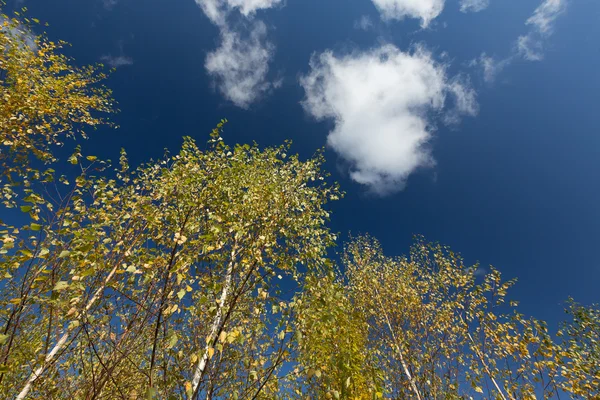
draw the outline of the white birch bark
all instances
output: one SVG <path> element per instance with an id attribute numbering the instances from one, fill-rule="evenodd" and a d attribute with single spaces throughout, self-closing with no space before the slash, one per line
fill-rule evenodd
<path id="1" fill-rule="evenodd" d="M 42 364 L 36 370 L 32 372 L 25 385 L 15 400 L 24 400 L 27 396 L 32 386 L 35 382 L 44 372 L 47 366 L 54 361 L 55 356 L 63 349 L 67 341 L 71 332 L 67 329 L 52 349 L 46 356 Z M 79 313 L 78 318 L 79 318 L 85 313 L 87 313 L 102 294 L 109 282 L 117 271 L 118 266 L 115 266 L 106 277 L 102 286 L 98 288 L 92 297 L 88 302 L 83 313 Z"/>
<path id="2" fill-rule="evenodd" d="M 215 316 L 208 336 L 206 340 L 206 344 L 203 355 L 199 360 L 192 382 L 192 393 L 197 394 L 198 387 L 203 376 L 204 375 L 209 358 L 209 353 L 213 343 L 216 338 L 219 328 L 222 322 L 223 314 L 223 310 L 227 301 L 229 293 L 231 289 L 233 271 L 235 263 L 235 247 L 231 253 L 231 260 L 227 268 L 224 285 L 218 304 L 217 312 Z"/>

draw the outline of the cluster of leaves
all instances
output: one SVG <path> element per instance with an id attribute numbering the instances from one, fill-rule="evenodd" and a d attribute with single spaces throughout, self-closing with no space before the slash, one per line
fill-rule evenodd
<path id="1" fill-rule="evenodd" d="M 523 317 L 505 297 L 513 282 L 503 282 L 497 269 L 481 274 L 447 248 L 417 239 L 408 257 L 387 257 L 376 240 L 365 235 L 349 242 L 338 267 L 325 256 L 337 238 L 327 229 L 327 203 L 342 197 L 337 185 L 327 185 L 320 153 L 305 162 L 289 154 L 290 144 L 264 149 L 248 145 L 228 146 L 221 137 L 224 119 L 211 133 L 207 151 L 199 148 L 194 140 L 186 137 L 179 152 L 131 169 L 124 151 L 116 168 L 76 147 L 60 176 L 51 168 L 40 171 L 32 167 L 36 162 L 58 163 L 51 149 L 66 137 L 84 135 L 82 129 L 107 122 L 95 113 L 113 111 L 110 91 L 99 84 L 105 77 L 96 67 L 72 68 L 69 60 L 56 52 L 63 46 L 25 32 L 20 21 L 2 16 L 0 60 L 2 99 L 0 106 L 0 161 L 4 179 L 0 197 L 5 211 L 16 222 L 0 224 L 0 398 L 79 399 L 357 399 L 462 399 L 478 397 L 508 399 L 548 398 L 566 393 L 574 397 L 593 398 L 600 396 L 600 310 L 571 302 L 567 311 L 573 320 L 564 324 L 555 343 L 543 322 Z"/>
<path id="2" fill-rule="evenodd" d="M 507 400 L 569 397 L 587 399 L 598 398 L 600 359 L 600 311 L 597 306 L 585 307 L 571 301 L 567 310 L 573 321 L 566 322 L 558 334 L 562 341 L 554 342 L 544 322 L 522 316 L 516 310 L 517 304 L 506 300 L 507 292 L 515 281 L 504 282 L 499 272 L 492 267 L 488 273 L 475 266 L 467 267 L 459 256 L 446 247 L 417 238 L 408 257 L 386 257 L 376 239 L 363 235 L 351 241 L 344 252 L 342 270 L 307 279 L 307 285 L 300 298 L 304 303 L 298 319 L 299 368 L 304 367 L 303 395 L 308 398 L 389 399 L 447 399 L 492 398 Z"/>
<path id="3" fill-rule="evenodd" d="M 0 145 L 0 168 L 5 176 L 16 170 L 21 171 L 27 168 L 32 157 L 45 162 L 52 161 L 54 157 L 52 147 L 63 143 L 66 138 L 78 136 L 86 137 L 86 128 L 95 128 L 108 122 L 98 114 L 115 111 L 110 90 L 98 84 L 106 78 L 99 66 L 74 67 L 70 59 L 59 52 L 68 44 L 64 42 L 52 42 L 44 35 L 36 36 L 31 32 L 40 22 L 34 19 L 19 18 L 20 13 L 12 17 L 0 13 L 0 130 L 3 136 Z"/>
<path id="4" fill-rule="evenodd" d="M 579 397 L 593 399 L 600 398 L 600 306 L 585 307 L 569 299 L 566 311 L 572 320 L 564 323 L 557 335 L 562 339 L 559 348 L 559 360 L 562 378 L 561 387 L 564 391 Z"/>
<path id="5" fill-rule="evenodd" d="M 14 231 L 3 231 L 1 297 L 4 324 L 0 357 L 3 370 L 0 381 L 13 383 L 0 389 L 4 397 L 31 393 L 52 394 L 57 398 L 115 398 L 124 393 L 138 393 L 160 398 L 192 396 L 202 392 L 218 397 L 238 390 L 240 398 L 247 398 L 257 390 L 267 393 L 278 390 L 268 381 L 282 364 L 289 340 L 285 331 L 287 307 L 283 300 L 276 311 L 266 305 L 275 301 L 274 276 L 298 277 L 298 265 L 318 265 L 334 239 L 325 226 L 328 214 L 322 206 L 339 195 L 336 187 L 327 186 L 319 170 L 320 156 L 304 162 L 286 154 L 288 146 L 260 150 L 255 146 L 226 147 L 217 128 L 213 133 L 212 149 L 203 153 L 190 138 L 186 139 L 180 153 L 130 171 L 124 153 L 115 179 L 91 175 L 92 160 L 55 205 L 45 194 L 52 190 L 46 184 L 44 192 L 29 191 L 27 198 L 16 200 L 22 211 L 39 220 Z M 276 315 L 284 333 L 272 340 L 270 323 Z"/>
<path id="6" fill-rule="evenodd" d="M 493 269 L 478 282 L 477 266 L 468 268 L 463 264 L 463 260 L 447 248 L 418 239 L 412 249 L 409 258 L 391 258 L 385 256 L 376 240 L 362 236 L 348 246 L 345 257 L 349 296 L 367 318 L 370 338 L 369 351 L 375 355 L 386 374 L 387 391 L 398 398 L 460 398 L 486 393 L 486 397 L 508 399 L 535 398 L 537 387 L 540 396 L 549 397 L 556 393 L 556 364 L 552 363 L 553 343 L 543 323 L 526 319 L 516 312 L 502 313 L 505 308 L 514 308 L 506 304 L 506 293 L 513 282 L 502 282 L 499 271 Z"/>

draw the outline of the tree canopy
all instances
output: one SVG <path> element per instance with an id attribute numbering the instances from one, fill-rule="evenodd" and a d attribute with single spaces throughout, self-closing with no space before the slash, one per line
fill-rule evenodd
<path id="1" fill-rule="evenodd" d="M 0 397 L 9 399 L 448 399 L 491 398 L 509 400 L 567 396 L 590 399 L 600 397 L 600 308 L 567 302 L 567 319 L 554 336 L 544 322 L 522 315 L 507 294 L 516 281 L 504 281 L 498 269 L 466 265 L 460 255 L 446 247 L 417 236 L 408 256 L 388 257 L 377 240 L 367 235 L 352 238 L 337 257 L 333 251 L 338 238 L 329 228 L 329 203 L 344 196 L 337 185 L 328 182 L 321 151 L 307 161 L 291 153 L 291 143 L 265 149 L 254 145 L 228 145 L 223 138 L 226 120 L 222 120 L 201 145 L 187 136 L 178 152 L 133 168 L 124 149 L 116 166 L 77 147 L 64 163 L 52 151 L 68 137 L 86 137 L 85 128 L 111 123 L 100 116 L 114 111 L 111 93 L 101 82 L 106 78 L 100 66 L 76 67 L 60 51 L 66 43 L 54 43 L 26 27 L 39 21 L 3 16 L 0 32 L 0 127 L 3 213 L 14 222 L 0 224 Z"/>

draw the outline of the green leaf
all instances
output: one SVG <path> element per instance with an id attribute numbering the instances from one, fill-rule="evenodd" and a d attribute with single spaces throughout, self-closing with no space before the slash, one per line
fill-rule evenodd
<path id="1" fill-rule="evenodd" d="M 29 259 L 33 257 L 33 255 L 31 251 L 27 249 L 24 249 L 19 251 L 22 255 L 26 257 L 26 259 Z"/>
<path id="2" fill-rule="evenodd" d="M 33 231 L 40 231 L 42 229 L 42 225 L 34 223 L 30 224 L 30 229 Z"/>
<path id="3" fill-rule="evenodd" d="M 170 349 L 174 347 L 178 341 L 178 338 L 176 334 L 172 334 L 170 338 L 170 340 L 167 348 Z"/>
<path id="4" fill-rule="evenodd" d="M 156 390 L 153 388 L 148 388 L 145 395 L 145 399 L 147 400 L 151 400 L 155 398 L 157 394 Z"/>
<path id="5" fill-rule="evenodd" d="M 0 345 L 2 345 L 6 343 L 10 337 L 9 335 L 1 334 L 0 335 Z"/>
<path id="6" fill-rule="evenodd" d="M 95 269 L 92 267 L 82 272 L 80 276 L 83 278 L 93 275 L 95 273 Z"/>
<path id="7" fill-rule="evenodd" d="M 60 291 L 65 289 L 68 288 L 69 284 L 68 282 L 64 281 L 58 281 L 53 289 L 55 291 Z"/>
<path id="8" fill-rule="evenodd" d="M 80 321 L 78 320 L 74 320 L 70 322 L 68 328 L 70 330 L 74 329 L 80 326 Z"/>
<path id="9" fill-rule="evenodd" d="M 66 250 L 64 250 L 59 254 L 59 258 L 63 258 L 68 256 L 70 255 L 70 251 Z"/>
<path id="10" fill-rule="evenodd" d="M 22 212 L 26 213 L 31 211 L 33 207 L 31 206 L 21 206 L 20 208 Z"/>

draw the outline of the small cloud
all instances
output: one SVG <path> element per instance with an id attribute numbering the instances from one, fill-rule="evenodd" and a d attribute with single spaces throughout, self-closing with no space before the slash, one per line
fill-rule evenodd
<path id="1" fill-rule="evenodd" d="M 117 5 L 119 0 L 102 0 L 103 6 L 106 10 L 110 11 L 111 10 Z"/>
<path id="2" fill-rule="evenodd" d="M 483 72 L 484 80 L 489 83 L 493 82 L 499 73 L 514 61 L 515 59 L 520 58 L 530 61 L 541 61 L 544 57 L 544 45 L 549 36 L 553 34 L 555 21 L 566 11 L 567 4 L 567 0 L 542 0 L 542 3 L 537 7 L 532 16 L 528 18 L 525 24 L 530 27 L 529 31 L 524 35 L 518 37 L 512 50 L 511 55 L 503 59 L 497 60 L 483 52 L 479 58 L 471 61 L 470 66 L 482 68 Z"/>
<path id="3" fill-rule="evenodd" d="M 517 53 L 525 59 L 529 61 L 540 61 L 544 58 L 543 49 L 543 43 L 540 39 L 535 37 L 535 35 L 530 34 L 521 36 L 517 39 L 516 45 Z"/>
<path id="4" fill-rule="evenodd" d="M 469 274 L 473 274 L 473 276 L 478 277 L 485 277 L 488 273 L 489 271 L 484 267 L 478 266 L 480 265 L 474 265 L 476 266 L 472 266 L 465 268 L 465 272 Z"/>
<path id="5" fill-rule="evenodd" d="M 490 4 L 490 0 L 461 0 L 460 3 L 460 11 L 464 13 L 471 12 L 479 12 L 487 8 Z"/>
<path id="6" fill-rule="evenodd" d="M 449 125 L 454 125 L 459 123 L 463 115 L 474 116 L 478 114 L 479 110 L 479 105 L 476 98 L 476 94 L 467 78 L 462 76 L 458 76 L 448 81 L 447 86 L 447 92 L 450 96 L 454 104 L 445 114 L 443 117 L 444 122 Z"/>
<path id="7" fill-rule="evenodd" d="M 354 28 L 357 29 L 367 31 L 371 28 L 373 27 L 373 23 L 370 17 L 366 15 L 362 15 L 360 19 L 354 22 Z"/>
<path id="8" fill-rule="evenodd" d="M 526 21 L 526 25 L 530 26 L 530 31 L 525 35 L 520 36 L 517 40 L 516 45 L 516 49 L 517 53 L 527 60 L 532 61 L 539 61 L 543 59 L 544 42 L 553 32 L 554 28 L 554 24 L 557 18 L 566 11 L 566 0 L 544 0 L 538 7 L 530 18 Z"/>
<path id="9" fill-rule="evenodd" d="M 445 0 L 372 0 L 372 1 L 378 10 L 384 20 L 393 20 L 391 19 L 401 20 L 407 17 L 412 18 L 421 19 L 421 27 L 426 28 L 433 19 L 440 15 L 444 7 Z"/>
<path id="10" fill-rule="evenodd" d="M 535 30 L 544 35 L 548 35 L 552 33 L 555 20 L 563 13 L 566 11 L 566 0 L 544 0 L 540 6 L 535 10 L 533 15 L 526 21 L 526 25 L 531 25 Z"/>
<path id="11" fill-rule="evenodd" d="M 123 50 L 124 46 L 124 40 L 119 40 L 118 42 L 119 54 L 115 56 L 111 54 L 106 54 L 100 57 L 101 61 L 106 64 L 113 68 L 117 68 L 125 66 L 133 65 L 133 59 L 130 57 L 125 55 Z"/>
<path id="12" fill-rule="evenodd" d="M 283 0 L 196 0 L 197 4 L 214 25 L 219 26 L 221 42 L 220 47 L 206 56 L 205 67 L 207 71 L 215 80 L 216 85 L 225 98 L 229 100 L 239 107 L 247 109 L 254 102 L 258 100 L 271 90 L 278 88 L 282 85 L 282 78 L 271 83 L 267 79 L 269 66 L 275 51 L 275 46 L 267 40 L 267 29 L 265 24 L 260 21 L 254 22 L 254 16 L 257 11 L 271 8 L 281 4 Z M 248 26 L 248 24 L 232 24 L 227 22 L 229 17 L 236 9 L 251 27 L 248 32 L 233 29 L 232 26 L 241 27 Z"/>
<path id="13" fill-rule="evenodd" d="M 493 57 L 489 56 L 485 53 L 482 53 L 479 58 L 472 60 L 468 66 L 481 68 L 483 75 L 485 83 L 493 83 L 502 70 L 512 62 L 513 58 L 512 56 L 501 60 L 497 60 Z"/>
<path id="14" fill-rule="evenodd" d="M 328 133 L 327 143 L 350 165 L 350 175 L 353 180 L 368 187 L 373 192 L 382 195 L 402 190 L 410 174 L 419 168 L 433 166 L 435 162 L 430 152 L 429 143 L 435 130 L 431 118 L 432 114 L 445 113 L 444 119 L 455 123 L 462 114 L 474 115 L 477 111 L 476 95 L 465 80 L 447 77 L 445 67 L 434 61 L 430 53 L 420 46 L 413 52 L 403 52 L 393 45 L 384 45 L 369 51 L 353 53 L 345 56 L 336 56 L 330 50 L 314 56 L 310 62 L 311 72 L 299 80 L 307 95 L 302 103 L 306 112 L 318 120 L 331 119 L 335 124 L 334 129 Z M 454 107 L 447 111 L 447 97 L 454 98 Z"/>
<path id="15" fill-rule="evenodd" d="M 227 17 L 232 11 L 237 9 L 245 18 L 252 18 L 257 11 L 272 8 L 282 3 L 282 0 L 196 0 L 196 2 L 200 7 L 208 18 L 216 25 L 223 26 L 226 22 Z"/>
<path id="16" fill-rule="evenodd" d="M 237 32 L 223 29 L 221 33 L 221 44 L 218 49 L 208 54 L 205 63 L 205 67 L 209 74 L 215 78 L 218 87 L 223 96 L 241 108 L 247 108 L 271 89 L 279 85 L 270 83 L 266 80 L 269 69 L 269 62 L 273 55 L 273 45 L 266 40 L 267 29 L 264 23 L 256 21 L 249 34 L 243 35 Z"/>
<path id="17" fill-rule="evenodd" d="M 133 64 L 133 59 L 130 57 L 122 55 L 118 56 L 106 55 L 101 56 L 101 61 L 113 68 L 117 68 L 125 66 L 128 66 Z"/>

